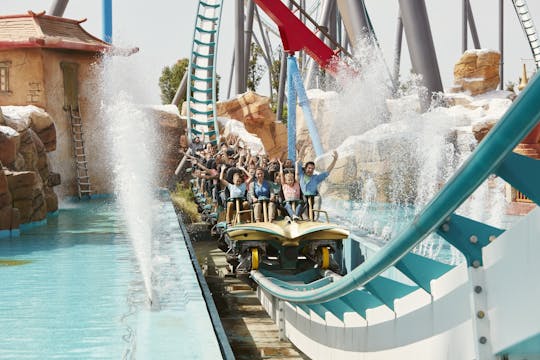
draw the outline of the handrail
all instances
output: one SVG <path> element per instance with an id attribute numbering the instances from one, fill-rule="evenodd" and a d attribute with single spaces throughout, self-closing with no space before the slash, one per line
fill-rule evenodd
<path id="1" fill-rule="evenodd" d="M 540 77 L 536 74 L 531 82 L 518 97 L 502 118 L 492 129 L 467 160 L 435 197 L 415 218 L 410 226 L 393 241 L 389 243 L 373 256 L 340 280 L 318 289 L 299 292 L 282 288 L 272 283 L 261 274 L 256 271 L 252 271 L 252 277 L 259 285 L 275 297 L 295 303 L 321 303 L 335 299 L 350 292 L 374 279 L 384 271 L 395 264 L 427 236 L 438 228 L 483 182 L 490 174 L 494 173 L 505 158 L 513 149 L 536 125 L 540 118 L 540 106 L 537 101 L 540 96 Z"/>

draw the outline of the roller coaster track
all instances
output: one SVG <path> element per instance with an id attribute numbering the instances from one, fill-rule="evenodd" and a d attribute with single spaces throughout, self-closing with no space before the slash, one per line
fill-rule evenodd
<path id="1" fill-rule="evenodd" d="M 198 5 L 193 37 L 191 55 L 189 61 L 187 91 L 187 127 L 190 133 L 189 142 L 192 136 L 204 134 L 214 144 L 219 143 L 219 133 L 216 110 L 217 91 L 216 84 L 216 70 L 217 48 L 222 9 L 222 0 L 200 0 Z"/>
<path id="2" fill-rule="evenodd" d="M 540 41 L 538 37 L 538 33 L 528 8 L 527 1 L 525 0 L 512 0 L 513 5 L 516 12 L 520 21 L 521 26 L 528 40 L 529 45 L 533 55 L 537 68 L 540 68 Z"/>
<path id="3" fill-rule="evenodd" d="M 496 174 L 514 186 L 536 203 L 540 204 L 540 189 L 536 186 L 540 180 L 540 161 L 513 153 L 512 149 L 535 127 L 540 118 L 540 106 L 537 100 L 540 95 L 540 78 L 536 76 L 529 86 L 519 97 L 505 115 L 480 144 L 468 160 L 456 173 L 429 204 L 416 217 L 410 227 L 385 247 L 373 258 L 355 269 L 341 280 L 319 289 L 301 292 L 292 291 L 272 286 L 266 287 L 264 280 L 255 272 L 253 277 L 275 297 L 295 303 L 321 303 L 335 299 L 371 282 L 390 266 L 405 267 L 410 251 L 431 233 L 437 232 L 463 252 L 471 265 L 481 265 L 479 249 L 474 250 L 466 247 L 454 238 L 453 232 L 443 231 L 442 227 L 462 226 L 478 228 L 477 233 L 483 233 L 495 236 L 499 235 L 502 231 L 457 215 L 452 213 L 492 174 Z M 534 176 L 526 178 L 523 173 L 526 168 L 528 173 L 534 170 Z M 488 238 L 478 243 L 481 248 L 489 243 Z M 414 274 L 410 274 L 413 279 L 419 277 Z"/>
<path id="4" fill-rule="evenodd" d="M 513 149 L 538 124 L 540 117 L 540 106 L 537 100 L 540 95 L 540 78 L 536 75 L 498 123 L 443 188 L 400 235 L 343 277 L 301 279 L 302 273 L 291 279 L 261 270 L 250 273 L 259 286 L 259 296 L 277 322 L 288 325 L 289 338 L 311 357 L 326 358 L 319 350 L 310 350 L 311 341 L 326 343 L 320 348 L 344 351 L 348 354 L 395 350 L 401 351 L 415 341 L 419 344 L 429 338 L 452 332 L 454 324 L 442 330 L 422 330 L 426 335 L 410 342 L 403 340 L 414 330 L 400 329 L 398 318 L 396 307 L 399 300 L 409 295 L 415 297 L 418 289 L 428 296 L 427 305 L 408 314 L 409 318 L 432 319 L 424 323 L 408 325 L 431 328 L 444 327 L 435 322 L 434 312 L 440 302 L 445 303 L 433 289 L 434 281 L 452 276 L 446 274 L 465 272 L 469 286 L 460 301 L 446 300 L 448 312 L 472 311 L 472 318 L 484 318 L 488 301 L 480 295 L 485 273 L 484 262 L 489 261 L 493 270 L 493 260 L 486 260 L 485 252 L 501 238 L 505 240 L 506 233 L 515 234 L 516 229 L 502 230 L 455 214 L 456 209 L 492 174 L 499 176 L 536 203 L 540 205 L 540 161 L 514 153 Z M 463 253 L 467 261 L 461 270 L 412 253 L 412 249 L 429 235 L 436 232 Z M 496 331 L 489 329 L 489 322 L 468 319 L 474 325 L 463 333 L 478 337 L 472 357 L 466 358 L 493 359 L 495 353 L 503 348 L 500 340 L 494 345 L 478 346 L 487 343 L 490 334 L 512 326 L 502 326 Z M 372 331 L 365 313 L 382 305 L 391 311 L 388 333 L 382 336 L 388 339 L 389 345 L 377 347 L 383 341 L 371 338 L 369 334 L 377 333 L 384 325 L 374 323 Z M 396 269 L 414 286 L 382 276 Z M 346 335 L 348 316 L 360 318 Z M 453 356 L 447 357 L 432 354 L 423 358 L 465 358 L 462 351 Z M 529 237 L 538 238 L 540 227 L 529 227 Z M 445 295 L 452 300 L 463 287 L 459 287 Z M 540 212 L 531 213 L 531 223 L 540 220 Z M 341 338 L 329 340 L 328 335 L 338 331 Z M 536 339 L 540 334 L 536 328 L 533 333 Z M 540 347 L 536 346 L 535 353 L 540 353 Z M 352 343 L 346 341 L 352 335 Z"/>

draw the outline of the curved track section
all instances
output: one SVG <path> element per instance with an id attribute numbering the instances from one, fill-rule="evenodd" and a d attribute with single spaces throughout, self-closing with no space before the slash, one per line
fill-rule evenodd
<path id="1" fill-rule="evenodd" d="M 510 359 L 519 359 L 525 355 L 540 356 L 540 331 L 537 325 L 540 321 L 540 291 L 528 282 L 520 279 L 540 277 L 540 263 L 535 259 L 540 251 L 540 209 L 536 209 L 515 226 L 504 231 L 453 213 L 492 173 L 499 176 L 536 203 L 540 205 L 540 161 L 513 153 L 513 148 L 533 129 L 540 119 L 540 78 L 535 76 L 504 116 L 434 199 L 419 213 L 410 226 L 395 239 L 345 276 L 308 276 L 302 273 L 292 278 L 262 270 L 251 272 L 252 277 L 258 284 L 258 296 L 267 311 L 280 327 L 282 334 L 313 359 L 341 358 L 371 360 L 382 359 L 495 359 L 498 355 Z M 434 231 L 463 253 L 467 261 L 454 267 L 411 253 L 412 249 Z"/>
<path id="2" fill-rule="evenodd" d="M 512 0 L 513 5 L 520 22 L 522 28 L 528 40 L 529 45 L 531 49 L 535 62 L 537 68 L 540 68 L 540 41 L 538 37 L 538 33 L 528 8 L 527 1 L 525 0 Z"/>
<path id="3" fill-rule="evenodd" d="M 456 215 L 452 213 L 492 174 L 497 174 L 538 204 L 540 200 L 540 190 L 533 184 L 538 184 L 539 178 L 525 176 L 523 170 L 531 171 L 539 167 L 538 161 L 512 153 L 512 149 L 534 128 L 540 118 L 540 106 L 537 99 L 540 95 L 540 79 L 536 75 L 530 84 L 469 158 L 437 195 L 414 220 L 412 224 L 393 241 L 380 250 L 376 255 L 355 269 L 341 280 L 321 288 L 308 291 L 298 292 L 276 286 L 256 272 L 252 273 L 254 278 L 268 293 L 279 299 L 301 304 L 320 303 L 336 299 L 372 282 L 377 280 L 378 276 L 391 266 L 410 268 L 407 264 L 412 249 L 430 234 L 436 231 L 465 254 L 470 266 L 481 266 L 481 248 L 503 231 Z M 477 237 L 476 242 L 462 241 L 462 231 L 453 228 L 474 229 L 477 234 L 485 234 L 487 238 Z M 409 276 L 414 282 L 419 276 L 412 266 Z"/>
<path id="4" fill-rule="evenodd" d="M 191 54 L 188 71 L 187 102 L 187 125 L 190 132 L 189 142 L 192 136 L 201 135 L 207 136 L 209 141 L 214 144 L 219 143 L 219 134 L 216 110 L 217 92 L 216 79 L 216 70 L 217 48 L 221 18 L 222 0 L 199 1 L 194 29 Z"/>

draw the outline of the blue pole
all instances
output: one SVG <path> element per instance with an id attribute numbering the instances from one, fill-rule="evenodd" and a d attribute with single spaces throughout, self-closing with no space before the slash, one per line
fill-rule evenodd
<path id="1" fill-rule="evenodd" d="M 103 0 L 103 40 L 107 42 L 112 43 L 112 0 Z"/>
<path id="2" fill-rule="evenodd" d="M 292 73 L 291 69 L 296 66 L 295 56 L 291 55 L 287 59 L 287 79 L 288 89 L 287 104 L 288 108 L 287 117 L 288 141 L 288 159 L 291 159 L 294 163 L 296 160 L 296 91 Z"/>
<path id="3" fill-rule="evenodd" d="M 322 146 L 318 132 L 318 131 L 314 122 L 309 100 L 307 97 L 306 91 L 297 65 L 296 59 L 292 57 L 293 61 L 289 63 L 289 74 L 291 74 L 293 79 L 295 89 L 298 97 L 298 101 L 302 109 L 304 117 L 312 142 L 315 152 L 317 157 L 321 156 L 324 152 Z"/>

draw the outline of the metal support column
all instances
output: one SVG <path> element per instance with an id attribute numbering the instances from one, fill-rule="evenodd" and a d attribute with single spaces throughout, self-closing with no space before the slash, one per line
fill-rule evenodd
<path id="1" fill-rule="evenodd" d="M 48 14 L 54 16 L 63 17 L 66 8 L 69 1 L 70 0 L 55 0 L 51 6 L 48 12 Z"/>
<path id="2" fill-rule="evenodd" d="M 433 92 L 442 92 L 443 88 L 436 55 L 430 25 L 424 0 L 399 0 L 401 14 L 412 65 L 415 73 L 422 75 L 423 80 L 423 84 L 428 90 L 430 97 Z M 430 99 L 424 99 L 424 106 L 429 105 Z"/>
<path id="3" fill-rule="evenodd" d="M 249 67 L 251 52 L 251 47 L 253 32 L 253 25 L 255 4 L 252 0 L 248 0 L 247 9 L 247 15 L 245 27 L 245 39 L 244 58 L 245 56 L 244 65 L 244 75 L 245 77 L 244 82 L 247 86 L 247 79 L 249 71 Z"/>
<path id="4" fill-rule="evenodd" d="M 472 9 L 470 2 L 470 0 L 468 0 L 467 3 L 467 17 L 475 49 L 480 49 L 481 47 L 477 30 L 473 14 Z"/>
<path id="5" fill-rule="evenodd" d="M 357 46 L 361 36 L 369 31 L 369 23 L 366 16 L 366 10 L 364 0 L 337 0 L 337 5 L 350 42 L 353 48 Z"/>
<path id="6" fill-rule="evenodd" d="M 282 50 L 281 59 L 280 69 L 279 84 L 278 91 L 277 108 L 276 115 L 277 121 L 283 121 L 283 109 L 285 94 L 285 86 L 287 78 L 287 54 Z"/>
<path id="7" fill-rule="evenodd" d="M 323 26 L 328 26 L 329 22 L 330 16 L 334 7 L 335 1 L 333 0 L 325 0 L 324 5 L 321 16 L 320 23 Z M 304 82 L 305 89 L 310 89 L 316 72 L 318 71 L 318 65 L 315 61 L 311 61 L 310 65 L 306 74 Z M 324 34 L 320 33 L 319 36 L 321 40 L 324 36 Z"/>
<path id="8" fill-rule="evenodd" d="M 186 69 L 178 88 L 172 101 L 171 104 L 178 106 L 182 98 L 186 93 L 187 89 L 188 73 L 188 69 Z"/>
<path id="9" fill-rule="evenodd" d="M 467 7 L 468 0 L 462 0 L 462 53 L 464 53 L 468 48 L 468 30 L 467 15 L 467 11 L 468 5 Z"/>
<path id="10" fill-rule="evenodd" d="M 235 74 L 236 94 L 240 94 L 246 91 L 245 77 L 244 70 L 245 66 L 244 65 L 244 48 L 245 44 L 244 35 L 244 4 L 243 0 L 236 0 L 235 5 L 236 12 L 235 23 L 236 32 L 235 53 Z"/>
<path id="11" fill-rule="evenodd" d="M 396 35 L 396 39 L 394 57 L 394 66 L 392 78 L 394 89 L 395 92 L 399 85 L 399 79 L 401 59 L 402 40 L 403 36 L 403 24 L 401 16 L 401 12 L 397 17 Z"/>

